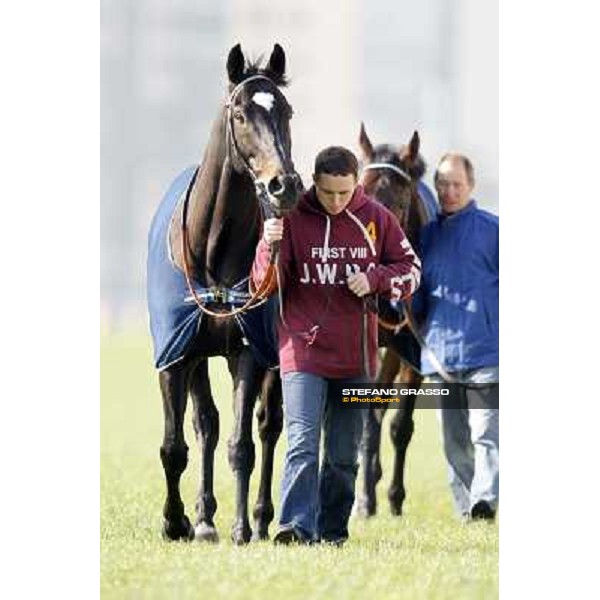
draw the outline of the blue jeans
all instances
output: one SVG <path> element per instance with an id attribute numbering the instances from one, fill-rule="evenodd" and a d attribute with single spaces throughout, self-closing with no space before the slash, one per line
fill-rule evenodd
<path id="1" fill-rule="evenodd" d="M 358 449 L 362 432 L 363 411 L 359 409 L 342 408 L 341 398 L 333 398 L 328 389 L 329 380 L 309 373 L 293 372 L 282 375 L 284 409 L 288 445 L 281 488 L 281 502 L 280 527 L 293 526 L 305 540 L 341 541 L 348 538 L 348 523 L 355 496 L 355 484 L 358 468 Z M 321 427 L 324 433 L 324 454 L 320 472 L 318 468 Z M 363 380 L 358 377 L 351 380 L 357 382 Z"/>
<path id="2" fill-rule="evenodd" d="M 469 515 L 472 507 L 480 501 L 486 501 L 493 510 L 497 509 L 499 497 L 499 412 L 497 408 L 486 408 L 486 403 L 496 407 L 498 403 L 499 386 L 482 388 L 482 390 L 463 388 L 453 397 L 441 396 L 441 406 L 438 414 L 441 423 L 444 451 L 448 463 L 449 481 L 457 511 L 462 515 Z M 475 369 L 454 373 L 460 380 L 470 383 L 489 383 L 498 382 L 499 372 L 498 366 Z M 442 378 L 430 375 L 428 382 L 440 383 Z"/>

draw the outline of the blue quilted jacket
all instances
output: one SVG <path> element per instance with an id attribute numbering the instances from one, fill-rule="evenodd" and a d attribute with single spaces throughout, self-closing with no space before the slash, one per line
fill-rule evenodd
<path id="1" fill-rule="evenodd" d="M 417 316 L 425 319 L 422 331 L 427 344 L 448 371 L 455 371 L 499 364 L 499 217 L 477 207 L 473 199 L 464 209 L 450 216 L 439 215 L 422 229 L 420 255 L 423 267 L 421 286 L 413 299 L 413 308 Z M 430 374 L 436 371 L 429 360 L 426 352 L 422 352 L 421 369 L 424 374 Z"/>

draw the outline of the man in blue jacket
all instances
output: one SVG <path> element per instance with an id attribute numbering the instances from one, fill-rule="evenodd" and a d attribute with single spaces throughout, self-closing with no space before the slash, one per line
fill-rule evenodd
<path id="1" fill-rule="evenodd" d="M 427 346 L 422 353 L 422 371 L 432 383 L 444 381 L 438 372 L 440 363 L 453 378 L 467 384 L 451 386 L 451 395 L 443 397 L 440 411 L 445 455 L 449 465 L 450 485 L 458 511 L 466 519 L 495 519 L 499 495 L 499 418 L 498 411 L 499 343 L 498 336 L 499 294 L 499 221 L 497 216 L 478 208 L 471 196 L 475 183 L 473 167 L 468 157 L 458 154 L 445 154 L 439 162 L 435 176 L 435 185 L 441 209 L 435 220 L 425 226 L 421 234 L 422 283 L 413 303 L 413 309 L 422 322 L 422 330 Z"/>

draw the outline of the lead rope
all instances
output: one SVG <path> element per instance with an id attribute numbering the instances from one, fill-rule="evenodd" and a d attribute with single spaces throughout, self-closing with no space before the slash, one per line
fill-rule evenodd
<path id="1" fill-rule="evenodd" d="M 361 347 L 363 367 L 364 375 L 369 382 L 371 381 L 370 364 L 368 353 L 368 317 L 367 300 L 363 296 L 362 301 L 362 317 L 361 340 Z"/>
<path id="2" fill-rule="evenodd" d="M 274 259 L 276 259 L 279 249 L 277 248 L 272 253 L 272 258 L 264 278 L 254 293 L 252 293 L 250 299 L 241 307 L 230 311 L 216 312 L 206 308 L 197 294 L 191 281 L 189 264 L 187 255 L 188 249 L 187 212 L 190 195 L 199 169 L 197 169 L 188 188 L 184 202 L 182 212 L 182 257 L 185 277 L 188 288 L 197 305 L 202 312 L 216 318 L 220 319 L 229 318 L 251 309 L 256 308 L 266 302 L 268 296 L 274 282 Z"/>

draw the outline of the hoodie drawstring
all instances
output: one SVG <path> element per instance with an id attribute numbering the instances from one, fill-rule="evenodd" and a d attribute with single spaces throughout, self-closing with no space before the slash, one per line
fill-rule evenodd
<path id="1" fill-rule="evenodd" d="M 325 235 L 322 252 L 321 262 L 323 263 L 327 262 L 329 245 L 330 232 L 331 228 L 331 221 L 329 216 L 325 214 L 326 220 L 326 226 Z"/>
<path id="2" fill-rule="evenodd" d="M 371 250 L 372 255 L 375 257 L 376 255 L 376 250 L 372 239 L 365 227 L 359 219 L 351 212 L 347 209 L 345 209 L 345 213 L 355 222 L 361 231 Z"/>
<path id="3" fill-rule="evenodd" d="M 358 226 L 364 237 L 371 251 L 372 256 L 376 256 L 376 251 L 375 246 L 371 237 L 362 222 L 351 212 L 347 209 L 343 210 L 353 222 Z M 326 223 L 325 235 L 322 250 L 321 263 L 327 263 L 331 228 L 331 220 L 328 214 L 325 215 Z"/>

